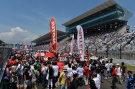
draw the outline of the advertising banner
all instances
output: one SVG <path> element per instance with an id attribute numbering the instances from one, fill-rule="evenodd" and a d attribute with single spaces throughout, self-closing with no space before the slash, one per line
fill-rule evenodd
<path id="1" fill-rule="evenodd" d="M 51 18 L 50 25 L 50 30 L 51 40 L 51 44 L 52 48 L 51 46 L 52 50 L 50 50 L 54 53 L 57 53 L 57 33 L 56 26 L 56 22 L 54 18 Z"/>
<path id="2" fill-rule="evenodd" d="M 76 25 L 77 31 L 77 38 L 78 48 L 78 52 L 80 56 L 80 61 L 84 61 L 84 48 L 85 50 L 84 45 L 84 36 L 83 29 L 79 24 L 77 27 Z"/>

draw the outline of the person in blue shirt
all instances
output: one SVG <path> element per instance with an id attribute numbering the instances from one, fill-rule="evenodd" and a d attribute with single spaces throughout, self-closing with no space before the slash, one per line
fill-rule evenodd
<path id="1" fill-rule="evenodd" d="M 127 81 L 126 88 L 129 89 L 133 89 L 134 85 L 134 79 L 132 75 L 132 71 L 128 71 L 127 74 Z"/>

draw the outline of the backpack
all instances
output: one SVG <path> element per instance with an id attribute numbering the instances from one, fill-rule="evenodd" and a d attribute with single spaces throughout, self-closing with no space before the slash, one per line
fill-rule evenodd
<path id="1" fill-rule="evenodd" d="M 37 63 L 33 66 L 35 66 L 36 70 L 40 70 L 41 65 L 39 64 L 41 63 Z"/>

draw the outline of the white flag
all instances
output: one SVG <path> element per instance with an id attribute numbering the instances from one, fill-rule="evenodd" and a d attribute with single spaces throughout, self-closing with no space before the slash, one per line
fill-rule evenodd
<path id="1" fill-rule="evenodd" d="M 78 52 L 80 56 L 80 61 L 84 61 L 84 37 L 83 28 L 79 25 L 75 28 L 77 28 L 77 38 L 78 48 Z"/>
<path id="2" fill-rule="evenodd" d="M 74 35 L 73 33 L 72 38 L 70 45 L 70 53 L 72 56 L 74 44 Z"/>

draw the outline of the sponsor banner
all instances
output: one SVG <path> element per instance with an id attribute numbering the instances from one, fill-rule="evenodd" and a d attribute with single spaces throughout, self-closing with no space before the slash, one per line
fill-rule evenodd
<path id="1" fill-rule="evenodd" d="M 77 27 L 76 25 L 77 31 L 77 38 L 78 48 L 78 52 L 80 56 L 80 61 L 84 61 L 84 36 L 83 29 L 79 24 Z"/>
<path id="2" fill-rule="evenodd" d="M 70 45 L 70 53 L 72 56 L 74 45 L 74 35 L 73 33 L 72 38 Z"/>
<path id="3" fill-rule="evenodd" d="M 55 53 L 57 52 L 57 33 L 56 26 L 56 22 L 54 18 L 51 18 L 50 25 L 50 30 L 51 40 L 51 44 L 52 48 L 51 46 L 52 50 L 51 51 Z"/>

